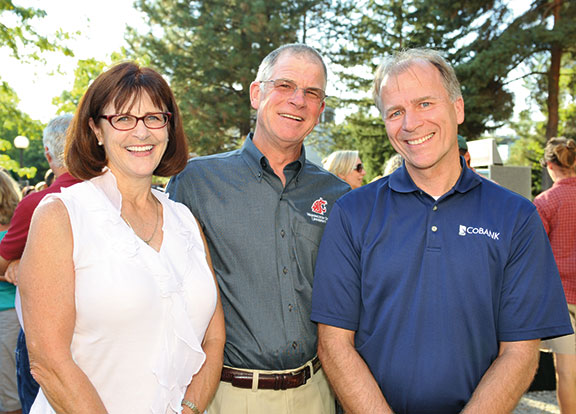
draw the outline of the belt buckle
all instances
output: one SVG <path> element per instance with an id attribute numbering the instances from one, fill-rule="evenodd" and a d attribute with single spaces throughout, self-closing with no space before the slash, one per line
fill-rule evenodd
<path id="1" fill-rule="evenodd" d="M 274 385 L 274 389 L 277 390 L 285 390 L 287 389 L 287 385 L 284 374 L 274 374 L 274 381 L 275 381 Z"/>

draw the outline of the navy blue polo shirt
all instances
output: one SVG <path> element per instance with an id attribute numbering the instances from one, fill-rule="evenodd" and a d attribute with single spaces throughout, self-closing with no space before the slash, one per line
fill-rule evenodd
<path id="1" fill-rule="evenodd" d="M 391 175 L 341 197 L 334 206 L 319 249 L 313 291 L 312 321 L 355 331 L 355 346 L 365 360 L 395 413 L 441 414 L 459 413 L 468 401 L 480 380 L 498 354 L 499 341 L 517 341 L 565 335 L 572 332 L 563 291 L 549 242 L 535 207 L 526 199 L 491 182 L 465 167 L 454 188 L 436 201 L 417 187 L 403 166 Z"/>

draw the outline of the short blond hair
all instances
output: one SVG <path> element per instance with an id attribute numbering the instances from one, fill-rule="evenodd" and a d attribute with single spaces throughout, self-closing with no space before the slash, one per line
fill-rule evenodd
<path id="1" fill-rule="evenodd" d="M 345 176 L 351 172 L 355 167 L 357 161 L 359 157 L 359 152 L 352 150 L 340 150 L 332 153 L 322 161 L 324 169 L 338 176 Z"/>
<path id="2" fill-rule="evenodd" d="M 420 48 L 415 48 L 398 52 L 386 57 L 377 69 L 372 89 L 372 95 L 376 106 L 382 115 L 382 109 L 381 93 L 382 83 L 387 76 L 400 74 L 407 70 L 411 65 L 417 61 L 422 61 L 430 63 L 440 72 L 444 86 L 452 102 L 461 97 L 461 87 L 454 70 L 450 64 L 446 61 L 438 51 L 432 49 Z"/>

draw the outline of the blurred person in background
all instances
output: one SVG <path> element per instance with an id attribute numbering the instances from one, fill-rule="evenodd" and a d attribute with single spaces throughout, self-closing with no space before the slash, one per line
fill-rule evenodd
<path id="1" fill-rule="evenodd" d="M 53 183 L 55 178 L 54 173 L 52 170 L 53 169 L 48 169 L 45 174 L 44 179 L 45 183 L 46 181 L 46 186 L 49 187 Z"/>
<path id="2" fill-rule="evenodd" d="M 465 158 L 466 164 L 468 168 L 472 168 L 471 165 L 471 157 L 468 149 L 467 140 L 462 135 L 458 135 L 457 138 L 458 138 L 458 142 L 459 154 Z"/>
<path id="3" fill-rule="evenodd" d="M 47 183 L 44 181 L 39 181 L 34 187 L 36 192 L 42 191 L 43 190 L 48 187 Z"/>
<path id="4" fill-rule="evenodd" d="M 30 412 L 34 414 L 115 414 L 138 413 L 167 414 L 177 413 L 196 414 L 205 409 L 219 381 L 225 337 L 223 313 L 209 257 L 198 222 L 186 207 L 168 199 L 166 194 L 151 188 L 153 175 L 164 177 L 179 173 L 186 164 L 188 150 L 179 111 L 172 91 L 160 74 L 131 62 L 123 62 L 102 73 L 90 86 L 81 101 L 67 136 L 65 163 L 71 174 L 86 181 L 45 198 L 34 213 L 29 237 L 20 267 L 19 288 L 32 373 L 41 388 Z"/>
<path id="5" fill-rule="evenodd" d="M 21 191 L 22 195 L 22 199 L 23 198 L 32 193 L 36 192 L 36 190 L 35 186 L 31 185 L 27 185 L 23 187 Z"/>
<path id="6" fill-rule="evenodd" d="M 15 351 L 20 327 L 14 305 L 16 287 L 0 275 L 0 413 L 7 414 L 18 414 L 22 412 L 17 388 Z M 4 170 L 0 170 L 0 241 L 4 238 L 8 230 L 10 221 L 21 198 L 21 191 L 17 183 Z"/>
<path id="7" fill-rule="evenodd" d="M 72 115 L 66 114 L 53 118 L 43 131 L 43 138 L 44 154 L 50 167 L 54 172 L 56 178 L 52 186 L 39 192 L 34 192 L 23 198 L 16 208 L 7 233 L 0 246 L 0 274 L 4 275 L 7 280 L 16 285 L 19 263 L 27 241 L 32 214 L 45 195 L 54 192 L 58 192 L 63 188 L 70 186 L 81 181 L 71 176 L 64 165 L 64 149 L 67 129 L 72 119 Z M 26 344 L 25 335 L 21 329 L 16 350 L 16 357 L 18 388 L 23 414 L 28 414 L 40 387 L 31 375 Z M 49 246 L 55 246 L 49 242 Z"/>
<path id="8" fill-rule="evenodd" d="M 552 138 L 545 147 L 545 152 L 541 164 L 548 172 L 554 183 L 552 187 L 537 196 L 534 201 L 548 235 L 559 271 L 565 294 L 572 324 L 576 327 L 575 321 L 576 317 L 576 144 L 574 140 L 563 138 Z M 541 348 L 554 352 L 557 383 L 557 396 L 561 414 L 576 414 L 576 335 L 571 335 L 544 341 Z"/>
<path id="9" fill-rule="evenodd" d="M 386 162 L 383 171 L 383 176 L 385 176 L 389 175 L 395 171 L 397 169 L 402 166 L 403 159 L 401 155 L 399 154 L 395 154 Z"/>
<path id="10" fill-rule="evenodd" d="M 366 172 L 359 156 L 358 151 L 348 150 L 340 150 L 332 153 L 322 161 L 324 168 L 349 184 L 352 190 L 358 188 L 363 185 L 363 179 L 366 174 Z"/>

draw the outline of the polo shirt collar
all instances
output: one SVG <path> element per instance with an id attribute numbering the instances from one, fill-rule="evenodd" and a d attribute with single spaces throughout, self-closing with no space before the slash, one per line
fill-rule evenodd
<path id="1" fill-rule="evenodd" d="M 466 162 L 463 156 L 460 156 L 460 160 L 462 168 L 462 171 L 459 179 L 455 185 L 454 190 L 464 194 L 482 183 L 482 177 L 476 172 L 467 166 Z"/>
<path id="2" fill-rule="evenodd" d="M 268 160 L 253 143 L 253 134 L 251 131 L 247 136 L 243 145 L 240 151 L 242 157 L 246 162 L 248 166 L 257 180 L 261 182 L 263 175 L 265 166 L 268 165 Z M 297 171 L 295 176 L 298 177 L 304 166 L 306 161 L 305 147 L 302 145 L 301 153 L 299 158 L 291 164 L 296 163 L 296 167 Z"/>
<path id="3" fill-rule="evenodd" d="M 395 171 L 390 175 L 389 182 L 390 188 L 396 192 L 405 193 L 415 192 L 420 190 L 413 181 L 408 172 L 405 166 L 405 161 L 403 161 L 402 166 Z M 452 189 L 446 195 L 454 191 L 465 193 L 481 183 L 482 181 L 481 177 L 474 171 L 467 167 L 464 158 L 460 155 L 460 162 L 462 167 L 462 171 L 458 180 Z"/>

